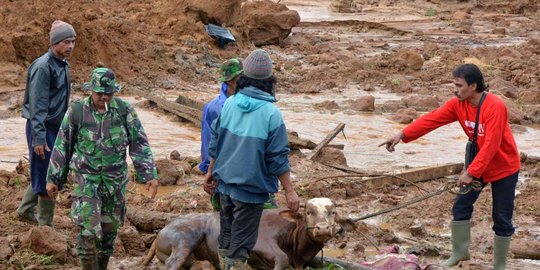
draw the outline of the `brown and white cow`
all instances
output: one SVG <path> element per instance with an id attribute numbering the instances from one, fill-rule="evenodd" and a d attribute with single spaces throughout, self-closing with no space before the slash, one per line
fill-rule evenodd
<path id="1" fill-rule="evenodd" d="M 248 263 L 257 269 L 284 269 L 291 265 L 296 269 L 303 269 L 323 247 L 326 242 L 337 234 L 342 232 L 345 224 L 349 228 L 355 225 L 348 220 L 342 220 L 338 218 L 335 205 L 329 198 L 316 198 L 308 200 L 303 215 L 283 209 L 264 210 L 261 219 L 257 243 L 252 251 Z M 163 228 L 159 233 L 143 263 L 147 265 L 155 254 L 160 261 L 164 263 L 167 269 L 189 269 L 194 260 L 208 260 L 219 270 L 219 261 L 217 252 L 219 228 L 219 213 L 196 214 L 179 217 Z"/>

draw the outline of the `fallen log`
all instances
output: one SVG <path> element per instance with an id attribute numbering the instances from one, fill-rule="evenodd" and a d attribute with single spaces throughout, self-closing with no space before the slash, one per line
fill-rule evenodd
<path id="1" fill-rule="evenodd" d="M 140 90 L 136 89 L 130 90 L 135 94 L 141 96 L 154 103 L 160 108 L 176 115 L 191 122 L 200 127 L 202 122 L 202 111 L 198 109 L 188 106 L 169 101 L 165 99 L 156 96 Z"/>
<path id="2" fill-rule="evenodd" d="M 323 147 L 327 146 L 332 139 L 340 132 L 344 129 L 345 125 L 344 123 L 340 123 L 331 133 L 327 135 L 323 141 L 317 145 L 313 151 L 307 155 L 307 159 L 312 160 L 319 154 Z"/>
<path id="3" fill-rule="evenodd" d="M 529 235 L 530 238 L 524 238 L 513 240 L 510 249 L 514 256 L 514 258 L 528 259 L 535 260 L 540 260 L 540 241 L 535 241 L 531 235 Z"/>
<path id="4" fill-rule="evenodd" d="M 131 224 L 136 227 L 138 231 L 151 232 L 162 229 L 164 227 L 174 219 L 178 217 L 178 214 L 174 214 L 156 211 L 141 209 L 136 207 L 130 206 L 127 211 L 127 217 Z"/>
<path id="5" fill-rule="evenodd" d="M 366 178 L 361 181 L 365 182 L 369 186 L 373 188 L 380 188 L 387 185 L 401 185 L 409 183 L 414 183 L 427 181 L 440 178 L 451 175 L 455 175 L 461 173 L 463 169 L 464 163 L 451 163 L 453 164 L 439 165 L 431 166 L 423 168 L 418 168 L 403 172 L 396 173 L 378 176 Z"/>

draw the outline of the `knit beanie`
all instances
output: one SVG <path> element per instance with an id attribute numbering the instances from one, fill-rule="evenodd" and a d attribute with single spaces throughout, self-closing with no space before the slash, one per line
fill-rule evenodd
<path id="1" fill-rule="evenodd" d="M 50 32 L 50 42 L 54 45 L 60 42 L 65 39 L 73 37 L 76 37 L 76 33 L 73 27 L 69 24 L 60 20 L 55 20 L 52 24 Z"/>
<path id="2" fill-rule="evenodd" d="M 244 75 L 250 78 L 255 79 L 266 79 L 272 76 L 272 61 L 266 51 L 261 49 L 256 49 L 244 60 L 243 65 L 243 69 Z"/>

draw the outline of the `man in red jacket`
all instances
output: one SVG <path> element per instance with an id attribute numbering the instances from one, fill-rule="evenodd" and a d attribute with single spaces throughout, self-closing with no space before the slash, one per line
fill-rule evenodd
<path id="1" fill-rule="evenodd" d="M 454 93 L 455 97 L 446 102 L 443 106 L 421 117 L 397 134 L 378 146 L 385 145 L 388 152 L 393 152 L 396 145 L 401 141 L 406 143 L 414 140 L 441 126 L 458 121 L 470 140 L 473 136 L 478 104 L 485 93 L 485 100 L 481 106 L 478 124 L 477 143 L 479 150 L 475 158 L 459 177 L 458 186 L 471 185 L 473 178 L 482 181 L 482 188 L 490 182 L 492 186 L 492 194 L 493 208 L 492 212 L 494 236 L 494 270 L 505 269 L 507 255 L 511 237 L 514 232 L 512 221 L 516 185 L 520 168 L 520 159 L 516 144 L 509 126 L 507 109 L 503 101 L 493 94 L 487 93 L 482 73 L 475 64 L 463 64 L 453 71 L 455 89 Z M 470 258 L 469 252 L 470 236 L 470 221 L 473 210 L 473 205 L 482 191 L 472 190 L 466 194 L 457 196 L 452 209 L 453 220 L 451 225 L 452 233 L 452 256 L 442 265 L 452 266 Z"/>

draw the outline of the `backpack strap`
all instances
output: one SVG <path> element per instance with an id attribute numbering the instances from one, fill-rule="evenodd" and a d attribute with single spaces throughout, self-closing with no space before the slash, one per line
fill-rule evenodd
<path id="1" fill-rule="evenodd" d="M 83 100 L 77 100 L 73 102 L 72 101 L 71 107 L 73 123 L 75 127 L 74 133 L 75 139 L 77 135 L 81 125 L 82 125 L 83 111 Z"/>
<path id="2" fill-rule="evenodd" d="M 127 123 L 128 108 L 124 102 L 118 97 L 114 96 L 113 98 L 116 102 L 118 106 L 118 111 L 120 115 L 120 118 L 125 129 L 129 137 L 129 131 Z"/>

